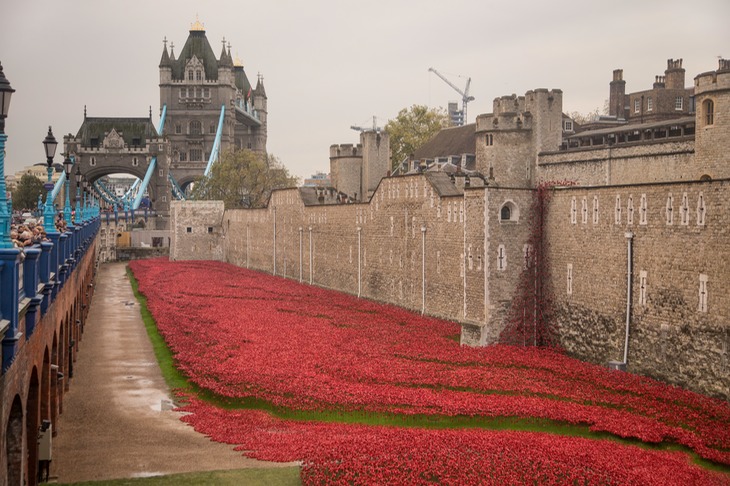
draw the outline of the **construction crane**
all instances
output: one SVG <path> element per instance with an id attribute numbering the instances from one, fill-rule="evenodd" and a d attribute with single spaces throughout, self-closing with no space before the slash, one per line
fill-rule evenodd
<path id="1" fill-rule="evenodd" d="M 459 123 L 459 125 L 466 123 L 467 117 L 467 108 L 468 102 L 473 101 L 475 98 L 469 95 L 470 85 L 472 79 L 468 77 L 465 88 L 463 91 L 451 82 L 444 76 L 432 67 L 428 69 L 429 72 L 433 72 L 453 89 L 462 96 L 462 110 L 463 114 L 462 123 Z"/>
<path id="2" fill-rule="evenodd" d="M 377 126 L 377 117 L 373 115 L 373 123 L 371 128 L 364 127 L 360 126 L 350 126 L 351 129 L 357 131 L 362 132 L 371 131 L 376 132 L 380 132 L 381 128 Z"/>

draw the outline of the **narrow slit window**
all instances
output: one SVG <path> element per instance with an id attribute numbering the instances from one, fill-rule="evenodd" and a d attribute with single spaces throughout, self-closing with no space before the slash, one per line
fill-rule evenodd
<path id="1" fill-rule="evenodd" d="M 639 288 L 639 304 L 642 306 L 646 306 L 647 298 L 647 271 L 643 270 L 640 271 Z"/>
<path id="2" fill-rule="evenodd" d="M 627 207 L 627 223 L 632 226 L 633 222 L 634 211 L 633 202 L 633 196 L 630 195 L 628 198 Z"/>
<path id="3" fill-rule="evenodd" d="M 666 208 L 666 224 L 668 225 L 672 225 L 673 223 L 673 198 L 672 194 L 669 194 L 667 199 Z"/>
<path id="4" fill-rule="evenodd" d="M 593 223 L 594 225 L 598 224 L 599 220 L 599 201 L 597 196 L 594 196 L 593 201 Z"/>
<path id="5" fill-rule="evenodd" d="M 700 274 L 699 281 L 699 301 L 698 310 L 701 312 L 707 312 L 708 304 L 708 285 L 707 287 L 708 280 L 708 276 L 705 274 Z"/>
<path id="6" fill-rule="evenodd" d="M 582 201 L 582 222 L 583 224 L 587 224 L 588 218 L 588 211 L 587 198 L 583 196 Z"/>
<path id="7" fill-rule="evenodd" d="M 621 205 L 621 199 L 620 195 L 616 195 L 615 214 L 615 224 L 620 224 L 621 222 L 621 210 L 622 212 Z"/>
<path id="8" fill-rule="evenodd" d="M 570 264 L 567 264 L 567 280 L 566 285 L 567 285 L 566 289 L 568 295 L 572 295 L 573 289 L 573 267 L 572 263 L 568 263 Z"/>
<path id="9" fill-rule="evenodd" d="M 506 255 L 505 246 L 503 245 L 499 245 L 498 249 L 497 262 L 497 269 L 503 272 L 506 268 Z"/>
<path id="10" fill-rule="evenodd" d="M 638 222 L 642 225 L 646 225 L 647 223 L 647 215 L 648 211 L 647 198 L 645 194 L 641 194 L 640 207 L 640 222 Z"/>
<path id="11" fill-rule="evenodd" d="M 682 197 L 681 220 L 681 225 L 689 225 L 689 209 L 688 196 L 686 192 L 684 192 Z"/>
<path id="12" fill-rule="evenodd" d="M 697 211 L 697 226 L 705 226 L 705 216 L 706 211 L 705 202 L 704 198 L 703 193 L 700 193 L 698 198 Z"/>
<path id="13" fill-rule="evenodd" d="M 571 212 L 570 216 L 572 225 L 577 223 L 577 202 L 576 197 L 573 197 L 571 201 Z"/>

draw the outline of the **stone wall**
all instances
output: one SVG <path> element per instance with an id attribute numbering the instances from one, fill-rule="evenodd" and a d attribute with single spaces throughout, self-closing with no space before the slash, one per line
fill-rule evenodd
<path id="1" fill-rule="evenodd" d="M 547 181 L 570 180 L 582 185 L 610 185 L 658 182 L 682 180 L 698 180 L 704 174 L 704 170 L 696 165 L 694 155 L 694 139 L 679 141 L 647 143 L 642 141 L 630 146 L 612 147 L 603 146 L 598 148 L 539 154 L 539 174 L 541 179 Z M 730 176 L 730 171 L 725 170 L 724 178 Z M 722 177 L 719 172 L 713 177 Z"/>
<path id="2" fill-rule="evenodd" d="M 172 210 L 176 220 L 171 259 L 186 257 L 205 258 L 206 245 L 221 244 L 210 252 L 233 264 L 388 303 L 462 323 L 461 343 L 480 346 L 497 341 L 512 307 L 530 249 L 532 190 L 500 187 L 458 188 L 444 173 L 384 178 L 369 203 L 305 206 L 296 189 L 274 191 L 267 209 L 227 211 L 211 206 L 206 214 L 199 210 Z M 730 397 L 727 381 L 730 305 L 730 263 L 727 258 L 729 218 L 722 208 L 727 207 L 730 181 L 697 182 L 555 189 L 548 209 L 548 261 L 552 277 L 549 284 L 556 301 L 556 317 L 564 346 L 576 357 L 600 364 L 622 359 L 626 310 L 627 232 L 633 232 L 633 265 L 631 320 L 628 369 L 716 396 Z M 186 232 L 187 227 L 204 229 L 221 221 L 222 239 Z M 708 296 L 706 310 L 699 309 L 701 290 Z M 568 267 L 571 287 L 568 294 Z"/>
<path id="3" fill-rule="evenodd" d="M 173 201 L 171 205 L 170 254 L 171 260 L 209 260 L 220 261 L 224 259 L 223 246 L 220 241 L 223 235 L 222 221 L 224 209 L 223 201 Z"/>
<path id="4" fill-rule="evenodd" d="M 556 321 L 560 326 L 562 343 L 572 355 L 599 364 L 623 359 L 627 306 L 628 240 L 632 243 L 632 266 L 628 370 L 726 399 L 730 397 L 730 385 L 728 381 L 728 348 L 730 344 L 730 262 L 728 258 L 730 217 L 726 209 L 730 201 L 730 181 L 638 185 L 605 188 L 569 188 L 555 190 L 548 217 L 549 260 L 552 271 L 551 283 L 556 303 Z"/>

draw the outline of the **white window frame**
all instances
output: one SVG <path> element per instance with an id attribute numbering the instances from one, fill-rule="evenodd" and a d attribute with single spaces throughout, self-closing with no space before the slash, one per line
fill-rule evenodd
<path id="1" fill-rule="evenodd" d="M 639 303 L 642 307 L 646 306 L 647 298 L 647 271 L 641 270 L 639 274 Z"/>
<path id="2" fill-rule="evenodd" d="M 667 198 L 666 209 L 666 224 L 668 225 L 672 225 L 673 223 L 674 214 L 673 207 L 673 195 L 670 193 Z"/>
<path id="3" fill-rule="evenodd" d="M 648 203 L 646 194 L 642 194 L 640 202 L 640 218 L 639 225 L 647 225 L 648 221 Z"/>
<path id="4" fill-rule="evenodd" d="M 571 202 L 570 218 L 572 224 L 577 224 L 577 200 L 575 196 L 573 196 Z"/>
<path id="5" fill-rule="evenodd" d="M 640 109 L 641 107 L 640 105 L 641 103 L 639 99 L 635 99 L 634 102 L 634 113 L 640 113 Z"/>
<path id="6" fill-rule="evenodd" d="M 705 274 L 699 274 L 699 287 L 698 296 L 699 298 L 698 311 L 706 313 L 708 310 L 708 289 L 707 285 L 708 281 L 708 276 Z"/>
<path id="7" fill-rule="evenodd" d="M 698 196 L 697 211 L 697 226 L 704 226 L 706 217 L 706 207 L 703 193 L 701 191 Z"/>
<path id="8" fill-rule="evenodd" d="M 683 110 L 683 97 L 681 96 L 677 96 L 675 99 L 675 109 L 676 111 L 680 111 Z"/>
<path id="9" fill-rule="evenodd" d="M 573 291 L 573 267 L 572 263 L 568 263 L 567 266 L 566 285 L 566 289 L 567 295 L 572 295 Z"/>
<path id="10" fill-rule="evenodd" d="M 497 256 L 497 270 L 501 271 L 505 271 L 507 267 L 506 249 L 504 244 L 500 244 L 498 247 Z"/>
<path id="11" fill-rule="evenodd" d="M 647 111 L 653 111 L 653 99 L 652 97 L 648 97 L 647 100 Z"/>

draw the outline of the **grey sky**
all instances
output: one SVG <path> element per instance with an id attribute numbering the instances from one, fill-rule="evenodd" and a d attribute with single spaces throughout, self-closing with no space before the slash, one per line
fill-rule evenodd
<path id="1" fill-rule="evenodd" d="M 3 0 L 0 10 L 0 61 L 15 93 L 6 127 L 8 136 L 6 174 L 44 160 L 41 142 L 51 124 L 57 137 L 78 131 L 86 104 L 89 116 L 146 116 L 151 104 L 155 123 L 159 112 L 158 66 L 165 36 L 181 49 L 197 13 L 215 53 L 219 53 L 223 36 L 232 44 L 232 55 L 241 59 L 252 82 L 259 71 L 264 77 L 269 107 L 268 147 L 295 175 L 306 177 L 317 171 L 329 172 L 328 149 L 332 143 L 357 143 L 358 135 L 349 125 L 368 125 L 376 115 L 381 126 L 402 108 L 415 104 L 442 106 L 461 97 L 427 69 L 434 66 L 462 88 L 470 75 L 474 100 L 469 106 L 469 120 L 491 111 L 493 98 L 540 87 L 564 90 L 564 111 L 588 112 L 604 105 L 613 69 L 623 68 L 628 92 L 651 88 L 655 75 L 664 73 L 667 58 L 683 58 L 688 87 L 698 73 L 716 69 L 718 56 L 730 57 L 730 2 L 723 0 L 504 1 L 428 0 L 413 1 L 279 0 L 252 2 L 220 0 L 127 0 L 120 2 L 101 0 Z"/>

